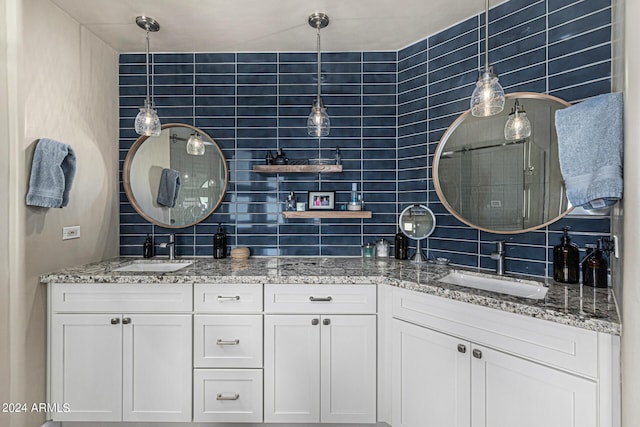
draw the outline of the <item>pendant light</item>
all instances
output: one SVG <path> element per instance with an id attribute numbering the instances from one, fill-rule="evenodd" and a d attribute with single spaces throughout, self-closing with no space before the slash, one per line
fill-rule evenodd
<path id="1" fill-rule="evenodd" d="M 494 115 L 499 113 L 503 110 L 505 101 L 504 91 L 498 81 L 498 76 L 493 72 L 493 68 L 489 66 L 489 0 L 486 0 L 485 15 L 485 53 L 484 70 L 481 72 L 472 95 L 470 103 L 470 108 L 473 116 L 480 117 L 485 117 Z"/>
<path id="2" fill-rule="evenodd" d="M 510 113 L 504 129 L 505 140 L 512 141 L 521 140 L 527 138 L 531 135 L 531 125 L 524 109 L 519 103 L 518 99 L 516 99 L 511 113 Z"/>
<path id="3" fill-rule="evenodd" d="M 186 150 L 189 155 L 195 155 L 200 156 L 205 154 L 205 145 L 201 135 L 197 132 L 191 134 L 187 142 L 186 146 Z"/>
<path id="4" fill-rule="evenodd" d="M 321 98 L 321 66 L 320 29 L 326 27 L 329 23 L 329 17 L 323 13 L 315 13 L 309 16 L 308 21 L 310 26 L 317 29 L 317 96 L 314 102 L 307 120 L 307 128 L 309 136 L 318 137 L 323 137 L 329 135 L 330 127 L 330 120 L 325 107 Z"/>
<path id="5" fill-rule="evenodd" d="M 146 34 L 146 97 L 144 103 L 136 117 L 135 122 L 135 130 L 138 135 L 155 136 L 160 135 L 161 129 L 161 124 L 152 99 L 150 95 L 149 72 L 150 65 L 149 56 L 149 32 L 157 32 L 159 29 L 159 23 L 152 18 L 145 16 L 138 16 L 135 21 L 139 27 L 145 30 Z"/>

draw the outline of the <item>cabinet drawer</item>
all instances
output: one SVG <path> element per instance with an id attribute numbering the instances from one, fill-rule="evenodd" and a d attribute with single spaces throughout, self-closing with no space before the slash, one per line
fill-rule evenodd
<path id="1" fill-rule="evenodd" d="M 199 312 L 224 313 L 258 313 L 262 312 L 262 285 L 212 284 L 194 284 L 194 311 Z"/>
<path id="2" fill-rule="evenodd" d="M 593 377 L 597 376 L 598 337 L 596 332 L 520 315 L 462 302 L 400 289 L 393 289 L 392 317 L 405 320 L 458 337 L 546 364 Z"/>
<path id="3" fill-rule="evenodd" d="M 262 368 L 262 350 L 263 338 L 262 315 L 194 315 L 194 367 L 224 368 Z"/>
<path id="4" fill-rule="evenodd" d="M 194 422 L 235 422 L 258 423 L 262 422 L 263 407 L 262 402 L 262 370 L 230 370 L 196 369 L 194 373 Z"/>
<path id="5" fill-rule="evenodd" d="M 357 285 L 277 285 L 265 285 L 265 312 L 272 313 L 317 314 L 376 314 L 376 285 Z"/>
<path id="6" fill-rule="evenodd" d="M 130 312 L 190 312 L 192 308 L 192 285 L 188 284 L 53 284 L 52 295 L 52 308 L 54 312 L 117 312 L 121 313 Z"/>

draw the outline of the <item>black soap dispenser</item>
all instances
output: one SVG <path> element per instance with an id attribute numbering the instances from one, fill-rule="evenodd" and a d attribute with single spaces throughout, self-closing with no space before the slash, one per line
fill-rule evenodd
<path id="1" fill-rule="evenodd" d="M 148 234 L 143 245 L 143 257 L 146 258 L 152 258 L 154 254 L 153 245 L 153 243 L 150 235 Z"/>
<path id="2" fill-rule="evenodd" d="M 583 285 L 601 288 L 606 288 L 608 285 L 607 274 L 608 276 L 608 265 L 607 261 L 603 256 L 603 247 L 602 240 L 598 239 L 597 244 L 595 248 L 591 247 L 587 253 L 587 257 L 583 263 Z"/>
<path id="3" fill-rule="evenodd" d="M 408 259 L 408 239 L 406 235 L 400 230 L 395 234 L 395 258 L 397 259 L 404 260 Z"/>
<path id="4" fill-rule="evenodd" d="M 221 224 L 219 222 L 218 232 L 214 236 L 214 249 L 213 258 L 218 259 L 226 258 L 227 254 L 227 237 Z"/>
<path id="5" fill-rule="evenodd" d="M 554 279 L 557 282 L 574 284 L 579 282 L 579 250 L 577 245 L 573 244 L 568 234 L 569 227 L 564 227 L 564 234 L 561 239 L 561 243 L 555 246 L 553 251 Z"/>

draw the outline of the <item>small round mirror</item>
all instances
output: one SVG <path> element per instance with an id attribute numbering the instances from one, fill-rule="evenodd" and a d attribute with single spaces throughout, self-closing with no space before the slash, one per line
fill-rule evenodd
<path id="1" fill-rule="evenodd" d="M 409 238 L 416 240 L 416 254 L 410 259 L 414 262 L 419 263 L 427 260 L 422 253 L 420 242 L 432 234 L 436 225 L 436 220 L 434 214 L 426 205 L 415 204 L 405 208 L 400 215 L 398 225 L 402 232 Z"/>
<path id="2" fill-rule="evenodd" d="M 167 228 L 183 228 L 200 222 L 214 212 L 224 198 L 228 181 L 228 170 L 225 157 L 216 142 L 202 130 L 185 124 L 163 124 L 160 136 L 142 136 L 133 144 L 126 157 L 123 168 L 123 182 L 124 190 L 132 206 L 143 218 L 152 223 Z M 198 143 L 198 150 L 189 149 L 194 141 Z"/>

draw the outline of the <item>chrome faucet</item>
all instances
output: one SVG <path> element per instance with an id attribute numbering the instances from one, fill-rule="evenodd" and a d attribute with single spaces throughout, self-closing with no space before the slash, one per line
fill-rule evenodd
<path id="1" fill-rule="evenodd" d="M 170 241 L 161 243 L 159 246 L 163 248 L 169 248 L 169 260 L 174 260 L 175 258 L 175 235 L 173 234 L 169 234 L 169 240 Z"/>
<path id="2" fill-rule="evenodd" d="M 491 253 L 490 256 L 491 259 L 496 260 L 496 274 L 501 276 L 504 274 L 505 256 L 505 241 L 496 241 L 496 252 Z"/>

